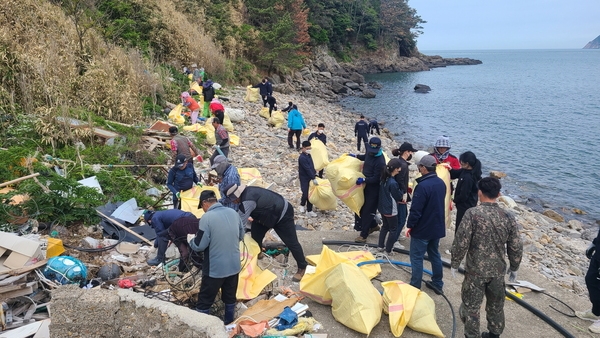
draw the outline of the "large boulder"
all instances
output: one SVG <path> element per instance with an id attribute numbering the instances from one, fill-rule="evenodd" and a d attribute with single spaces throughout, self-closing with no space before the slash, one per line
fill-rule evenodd
<path id="1" fill-rule="evenodd" d="M 427 93 L 432 90 L 431 89 L 428 85 L 420 84 L 416 84 L 414 88 L 415 92 L 422 93 Z"/>
<path id="2" fill-rule="evenodd" d="M 349 78 L 350 80 L 359 84 L 365 83 L 364 76 L 356 72 L 352 72 L 351 74 L 350 72 Z"/>
<path id="3" fill-rule="evenodd" d="M 369 89 L 364 89 L 360 97 L 364 98 L 368 98 L 368 99 L 377 97 L 376 96 L 376 93 L 373 91 Z"/>
<path id="4" fill-rule="evenodd" d="M 351 89 L 353 90 L 357 90 L 361 89 L 359 84 L 355 82 L 346 82 L 345 85 L 346 86 Z"/>
<path id="5" fill-rule="evenodd" d="M 333 81 L 331 87 L 332 91 L 336 93 L 337 94 L 347 94 L 348 92 L 348 87 L 347 87 L 340 83 Z"/>

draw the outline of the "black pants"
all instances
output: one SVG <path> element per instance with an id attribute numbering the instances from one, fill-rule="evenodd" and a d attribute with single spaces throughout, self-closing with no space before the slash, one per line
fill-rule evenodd
<path id="1" fill-rule="evenodd" d="M 292 138 L 295 134 L 296 140 L 296 149 L 299 150 L 300 148 L 300 138 L 302 130 L 289 130 L 288 135 L 288 144 L 290 148 L 294 148 Z"/>
<path id="2" fill-rule="evenodd" d="M 209 159 L 210 164 L 212 165 L 216 156 L 220 155 L 219 151 L 215 149 L 213 153 Z M 220 148 L 221 151 L 225 157 L 228 157 L 229 151 L 229 146 L 227 147 Z"/>
<path id="3" fill-rule="evenodd" d="M 324 169 L 322 169 L 317 173 L 319 174 L 317 174 L 319 178 L 323 178 Z"/>
<path id="4" fill-rule="evenodd" d="M 592 304 L 592 313 L 597 316 L 600 316 L 600 280 L 597 279 L 600 278 L 600 262 L 594 257 L 590 260 L 590 265 L 586 274 L 585 279 L 586 284 L 589 294 L 589 298 Z"/>
<path id="5" fill-rule="evenodd" d="M 277 109 L 276 105 L 269 104 L 269 117 L 271 117 L 271 114 L 273 110 L 277 110 Z"/>
<path id="6" fill-rule="evenodd" d="M 263 103 L 263 107 L 266 107 L 267 105 L 268 99 L 268 95 L 263 95 L 261 96 Z"/>
<path id="7" fill-rule="evenodd" d="M 212 305 L 219 290 L 221 290 L 221 298 L 224 304 L 235 304 L 237 300 L 236 295 L 238 284 L 238 273 L 231 276 L 223 278 L 215 278 L 203 275 L 197 302 L 196 309 L 201 310 L 209 310 Z"/>
<path id="8" fill-rule="evenodd" d="M 360 151 L 361 151 L 361 144 L 365 143 L 365 148 L 368 141 L 368 139 L 367 135 L 358 135 L 357 138 L 357 150 Z"/>
<path id="9" fill-rule="evenodd" d="M 455 233 L 456 233 L 459 227 L 461 221 L 468 207 L 464 207 L 456 205 L 457 213 L 456 211 L 455 229 Z"/>
<path id="10" fill-rule="evenodd" d="M 364 191 L 364 203 L 360 211 L 360 216 L 355 216 L 355 229 L 360 229 L 360 237 L 367 238 L 369 233 L 369 229 L 377 226 L 377 223 L 374 218 L 377 210 L 378 201 L 379 193 L 379 184 L 366 184 Z"/>
<path id="11" fill-rule="evenodd" d="M 302 180 L 301 178 L 300 182 L 300 186 L 302 193 L 300 205 L 303 206 L 307 205 L 306 206 L 306 210 L 311 213 L 313 206 L 308 199 L 309 189 L 310 180 Z"/>
<path id="12" fill-rule="evenodd" d="M 381 248 L 385 247 L 385 251 L 388 253 L 392 252 L 393 246 L 397 239 L 396 232 L 398 228 L 398 220 L 397 215 L 388 217 L 382 215 L 382 226 L 379 237 L 378 243 L 378 247 Z"/>
<path id="13" fill-rule="evenodd" d="M 294 211 L 292 205 L 288 203 L 288 208 L 282 219 L 272 227 L 268 225 L 264 225 L 256 221 L 252 221 L 251 232 L 251 236 L 262 248 L 262 242 L 267 231 L 271 228 L 273 228 L 277 234 L 288 248 L 296 261 L 299 269 L 305 269 L 308 264 L 306 260 L 301 246 L 298 240 L 294 220 Z"/>

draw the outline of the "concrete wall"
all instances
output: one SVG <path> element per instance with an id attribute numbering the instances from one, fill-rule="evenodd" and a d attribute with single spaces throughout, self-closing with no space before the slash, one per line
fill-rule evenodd
<path id="1" fill-rule="evenodd" d="M 213 316 L 202 314 L 190 309 L 167 302 L 147 298 L 140 294 L 126 289 L 111 290 L 101 289 L 83 290 L 71 284 L 52 291 L 50 335 L 54 338 L 69 337 L 73 338 L 106 337 L 157 337 L 197 338 L 228 337 L 221 320 Z"/>

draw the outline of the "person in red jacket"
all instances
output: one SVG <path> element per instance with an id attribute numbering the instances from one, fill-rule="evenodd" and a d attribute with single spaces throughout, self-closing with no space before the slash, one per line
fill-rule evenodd
<path id="1" fill-rule="evenodd" d="M 196 123 L 198 116 L 200 107 L 196 100 L 195 100 L 190 96 L 189 92 L 186 91 L 181 94 L 182 105 L 191 111 L 191 121 L 192 125 Z"/>
<path id="2" fill-rule="evenodd" d="M 225 110 L 224 106 L 223 105 L 219 100 L 217 97 L 213 98 L 211 102 L 210 101 L 209 110 L 213 113 L 217 111 L 220 110 L 224 112 Z"/>
<path id="3" fill-rule="evenodd" d="M 460 163 L 457 157 L 449 153 L 450 147 L 449 137 L 444 135 L 438 138 L 435 143 L 434 148 L 434 152 L 430 154 L 436 159 L 436 163 L 439 164 L 444 163 L 448 163 L 451 167 L 451 169 L 457 169 L 455 170 L 461 169 Z"/>

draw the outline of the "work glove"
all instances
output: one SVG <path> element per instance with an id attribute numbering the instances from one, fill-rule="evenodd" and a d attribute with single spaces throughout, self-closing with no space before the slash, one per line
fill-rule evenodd
<path id="1" fill-rule="evenodd" d="M 348 156 L 356 158 L 356 154 L 349 154 L 351 153 L 347 154 Z"/>
<path id="2" fill-rule="evenodd" d="M 214 145 L 213 148 L 216 149 L 220 148 L 220 145 Z"/>
<path id="3" fill-rule="evenodd" d="M 313 179 L 312 181 L 315 186 L 318 186 L 319 185 L 317 179 Z"/>
<path id="4" fill-rule="evenodd" d="M 404 193 L 402 197 L 402 202 L 406 203 L 407 201 L 407 195 L 408 197 L 407 193 Z"/>
<path id="5" fill-rule="evenodd" d="M 405 235 L 407 238 L 410 238 L 410 234 L 412 230 L 412 228 L 407 228 Z"/>
<path id="6" fill-rule="evenodd" d="M 508 281 L 512 283 L 516 282 L 517 275 L 517 271 L 514 271 L 510 270 L 506 273 L 509 275 Z"/>
<path id="7" fill-rule="evenodd" d="M 199 154 L 196 158 L 197 161 L 202 162 L 203 162 L 203 157 L 200 155 Z"/>
<path id="8" fill-rule="evenodd" d="M 592 259 L 593 254 L 594 256 L 595 250 L 595 245 L 593 242 L 586 250 L 585 252 L 586 256 L 588 259 Z"/>
<path id="9" fill-rule="evenodd" d="M 359 177 L 356 182 L 356 185 L 360 185 L 364 183 L 365 181 L 365 179 L 361 177 Z"/>
<path id="10" fill-rule="evenodd" d="M 177 192 L 176 194 L 176 198 L 179 199 L 180 199 L 180 192 Z"/>
<path id="11" fill-rule="evenodd" d="M 196 185 L 201 188 L 203 187 L 203 184 L 201 182 L 197 182 Z"/>
<path id="12" fill-rule="evenodd" d="M 456 273 L 458 269 L 451 268 L 451 273 L 453 278 L 456 278 Z"/>

